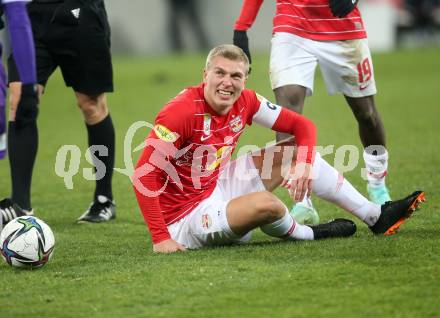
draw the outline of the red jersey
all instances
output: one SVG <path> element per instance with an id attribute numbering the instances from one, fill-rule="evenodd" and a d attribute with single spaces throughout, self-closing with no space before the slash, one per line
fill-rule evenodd
<path id="1" fill-rule="evenodd" d="M 270 103 L 253 91 L 245 89 L 227 114 L 219 115 L 209 106 L 204 97 L 204 85 L 187 88 L 172 100 L 161 110 L 156 119 L 154 128 L 150 133 L 146 141 L 146 145 L 133 175 L 133 182 L 140 207 L 155 243 L 170 238 L 167 226 L 186 216 L 203 200 L 213 192 L 219 175 L 229 160 L 246 125 L 251 125 L 253 121 L 268 127 L 295 134 L 298 146 L 308 146 L 309 151 L 296 160 L 312 162 L 316 136 L 314 125 L 304 117 L 281 107 Z"/>
<path id="2" fill-rule="evenodd" d="M 357 7 L 349 14 L 343 18 L 334 17 L 331 12 L 328 0 L 276 0 L 276 14 L 273 20 L 273 32 L 285 32 L 294 34 L 309 39 L 323 41 L 348 40 L 366 38 L 366 31 L 359 11 Z M 235 30 L 247 30 L 251 27 L 255 20 L 263 0 L 244 0 L 240 15 L 235 25 Z"/>

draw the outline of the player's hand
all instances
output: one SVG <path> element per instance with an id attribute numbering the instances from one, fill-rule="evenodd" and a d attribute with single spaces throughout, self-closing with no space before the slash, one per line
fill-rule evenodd
<path id="1" fill-rule="evenodd" d="M 186 248 L 182 245 L 175 241 L 171 239 L 168 239 L 163 241 L 156 244 L 153 244 L 153 252 L 158 253 L 172 253 L 180 251 L 186 251 Z"/>
<path id="2" fill-rule="evenodd" d="M 333 15 L 336 17 L 342 18 L 348 15 L 349 13 L 353 11 L 358 2 L 358 0 L 329 0 L 329 6 Z"/>
<path id="3" fill-rule="evenodd" d="M 309 198 L 311 196 L 313 180 L 312 177 L 312 164 L 308 163 L 297 163 L 292 167 L 290 172 L 282 182 L 281 186 L 287 188 L 291 197 L 295 202 L 299 202 L 303 200 L 306 194 Z"/>
<path id="4" fill-rule="evenodd" d="M 252 62 L 251 56 L 249 48 L 249 42 L 248 38 L 247 33 L 246 31 L 238 30 L 234 30 L 233 40 L 233 44 L 241 48 L 247 56 L 249 60 L 249 64 L 253 63 Z"/>

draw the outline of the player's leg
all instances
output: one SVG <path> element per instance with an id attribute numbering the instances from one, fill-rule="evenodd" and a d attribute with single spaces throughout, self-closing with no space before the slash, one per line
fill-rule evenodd
<path id="1" fill-rule="evenodd" d="M 115 147 L 115 135 L 114 128 L 107 104 L 106 94 L 102 93 L 96 96 L 90 96 L 79 92 L 75 92 L 78 104 L 83 114 L 86 124 L 88 136 L 88 142 L 94 163 L 96 168 L 96 185 L 92 207 L 87 213 L 80 218 L 80 221 L 86 221 L 97 222 L 109 220 L 115 217 L 115 209 L 113 201 L 112 184 L 112 178 L 114 165 Z M 88 213 L 96 210 L 101 211 L 98 215 Z"/>
<path id="2" fill-rule="evenodd" d="M 361 220 L 376 234 L 394 234 L 395 230 L 406 220 L 417 207 L 420 202 L 424 201 L 424 195 L 423 191 L 416 191 L 404 199 L 387 203 L 382 205 L 377 204 L 368 200 L 361 194 L 344 178 L 317 153 L 313 164 L 314 178 L 312 191 L 319 197 L 337 205 Z M 285 165 L 291 162 L 292 151 L 289 151 L 288 145 L 283 145 L 283 152 L 274 152 L 271 147 L 264 149 L 261 154 L 252 157 L 254 165 L 258 170 L 266 190 L 271 191 L 281 183 L 284 173 L 289 168 Z M 268 175 L 264 166 L 267 161 L 266 157 L 267 153 L 274 154 L 272 174 Z M 267 226 L 276 228 L 280 225 L 276 222 Z M 270 179 L 266 179 L 262 176 L 270 176 Z M 286 227 L 288 222 L 283 221 Z M 343 229 L 347 225 L 341 225 Z M 237 210 L 241 209 L 240 205 Z M 312 226 L 313 230 L 317 229 Z M 336 235 L 337 231 L 332 234 Z"/>
<path id="3" fill-rule="evenodd" d="M 290 109 L 298 113 L 302 113 L 304 104 L 305 97 L 312 94 L 314 82 L 314 75 L 317 64 L 317 58 L 307 50 L 308 41 L 293 34 L 283 33 L 274 33 L 272 40 L 270 58 L 270 80 L 277 104 Z M 277 141 L 283 140 L 289 137 L 287 134 L 277 133 Z"/>
<path id="4" fill-rule="evenodd" d="M 6 122 L 7 124 L 6 113 L 6 77 L 3 65 L 0 61 L 0 160 L 6 156 L 7 141 Z M 0 201 L 0 233 L 4 225 L 16 217 L 24 215 L 23 210 L 9 198 L 6 198 Z"/>
<path id="5" fill-rule="evenodd" d="M 96 177 L 96 186 L 93 201 L 89 208 L 79 219 L 79 221 L 96 222 L 102 222 L 115 218 L 115 206 L 113 201 L 112 182 L 115 148 L 115 132 L 107 104 L 106 93 L 113 91 L 113 78 L 110 48 L 110 30 L 105 9 L 103 2 L 68 1 L 60 5 L 46 37 L 51 46 L 51 52 L 57 57 L 66 85 L 73 88 L 78 105 L 83 114 L 88 134 L 88 140 L 94 164 L 97 170 Z M 81 9 L 76 11 L 78 16 L 72 14 L 73 9 Z"/>
<path id="6" fill-rule="evenodd" d="M 371 229 L 374 234 L 383 234 L 387 235 L 394 234 L 396 229 L 412 214 L 421 202 L 425 200 L 425 195 L 423 191 L 416 191 L 402 200 L 391 201 L 381 205 L 368 200 L 361 194 L 341 175 L 331 166 L 317 154 L 315 160 L 313 167 L 314 174 L 316 173 L 313 184 L 312 191 L 319 197 L 335 204 L 352 214 L 364 222 Z"/>
<path id="7" fill-rule="evenodd" d="M 380 116 L 376 108 L 374 100 L 374 96 L 358 97 L 356 98 L 345 96 L 348 103 L 351 108 L 358 123 L 360 138 L 365 149 L 363 155 L 367 171 L 367 178 L 368 184 L 367 189 L 372 201 L 382 204 L 391 200 L 385 184 L 385 179 L 387 174 L 388 158 L 388 153 L 386 149 L 385 138 L 385 130 Z"/>
<path id="8" fill-rule="evenodd" d="M 298 239 L 309 240 L 333 237 L 342 237 L 352 235 L 356 229 L 353 222 L 341 219 L 330 223 L 310 227 L 305 225 L 297 224 L 289 213 L 287 208 L 271 191 L 281 184 L 284 170 L 289 171 L 294 153 L 293 148 L 285 149 L 273 146 L 249 155 L 240 156 L 237 160 L 230 162 L 223 170 L 219 177 L 216 187 L 210 197 L 201 202 L 188 216 L 168 227 L 171 237 L 176 241 L 190 249 L 213 245 L 221 245 L 247 242 L 253 229 L 259 227 L 267 234 L 271 236 L 286 239 Z"/>
<path id="9" fill-rule="evenodd" d="M 7 139 L 7 132 L 6 128 L 7 124 L 6 113 L 6 89 L 7 85 L 6 80 L 6 74 L 2 63 L 0 61 L 0 159 L 2 159 L 6 156 L 7 144 L 6 137 Z"/>
<path id="10" fill-rule="evenodd" d="M 89 209 L 77 221 L 102 222 L 115 218 L 116 212 L 115 205 L 113 201 L 112 183 L 115 155 L 115 132 L 108 106 L 105 92 L 113 92 L 113 76 L 110 49 L 110 30 L 103 2 L 99 7 L 82 7 L 82 19 L 79 26 L 79 33 L 83 35 L 77 43 L 77 50 L 83 55 L 78 62 L 82 67 L 84 74 L 72 75 L 73 81 L 72 86 L 75 91 L 78 104 L 84 116 L 88 134 L 89 147 L 98 148 L 94 153 L 93 159 L 97 168 L 100 164 L 106 172 L 101 176 L 97 176 L 93 202 Z M 90 34 L 89 28 L 93 27 L 101 31 L 94 34 Z M 96 16 L 101 17 L 99 21 Z M 100 21 L 105 21 L 104 25 Z"/>
<path id="11" fill-rule="evenodd" d="M 253 180 L 248 180 L 248 174 L 243 181 L 239 173 L 234 177 L 227 178 L 229 187 L 236 195 L 242 188 L 242 193 L 249 193 L 234 197 L 228 202 L 226 209 L 227 221 L 232 232 L 238 235 L 242 235 L 259 226 L 263 232 L 271 236 L 287 239 L 299 239 L 310 240 L 331 237 L 341 237 L 353 235 L 356 229 L 352 221 L 341 219 L 331 223 L 314 226 L 301 225 L 290 215 L 286 206 L 274 195 L 270 192 L 279 186 L 283 180 L 286 172 L 290 170 L 292 159 L 295 154 L 292 148 L 292 139 L 279 145 L 268 147 L 252 154 L 246 162 L 244 158 L 240 158 L 234 163 L 239 167 L 238 171 L 256 171 Z M 239 166 L 244 161 L 246 166 Z M 245 188 L 254 187 L 253 191 Z"/>
<path id="12" fill-rule="evenodd" d="M 298 113 L 302 113 L 304 105 L 305 97 L 311 95 L 313 91 L 314 81 L 314 76 L 317 64 L 317 58 L 306 48 L 314 42 L 291 34 L 281 33 L 275 33 L 272 42 L 270 61 L 270 73 L 271 85 L 274 92 L 277 104 L 288 108 Z M 291 212 L 295 217 L 299 223 L 315 224 L 319 222 L 319 216 L 314 208 L 310 199 L 306 197 L 303 201 L 294 205 Z M 277 141 L 283 140 L 290 135 L 283 133 L 276 133 Z"/>
<path id="13" fill-rule="evenodd" d="M 14 108 L 18 103 L 12 102 L 20 97 L 21 87 L 20 80 L 15 62 L 11 54 L 8 59 L 8 70 L 10 94 L 10 109 L 8 133 L 8 148 L 12 187 L 11 200 L 27 211 L 32 211 L 31 196 L 31 187 L 33 168 L 37 153 L 38 147 L 38 130 L 37 125 L 38 107 L 34 97 L 30 96 L 34 93 L 29 91 L 29 102 L 21 103 L 18 109 Z M 50 11 L 41 11 L 38 6 L 29 3 L 28 10 L 29 16 L 32 26 L 35 45 L 37 73 L 37 77 L 40 99 L 43 88 L 50 76 L 56 68 L 56 64 L 53 60 L 46 46 L 42 40 L 41 29 L 44 29 L 46 24 L 50 22 L 52 15 Z"/>
<path id="14" fill-rule="evenodd" d="M 317 41 L 316 48 L 316 54 L 320 54 L 320 66 L 329 94 L 343 93 L 358 123 L 360 138 L 365 148 L 364 157 L 368 174 L 368 189 L 372 200 L 377 203 L 382 204 L 390 199 L 385 183 L 385 179 L 388 162 L 388 154 L 385 147 L 385 134 L 383 124 L 375 105 L 374 98 L 376 91 L 373 68 L 370 51 L 366 39 L 359 40 L 327 42 L 323 43 Z M 368 148 L 373 145 L 382 147 L 372 149 Z"/>

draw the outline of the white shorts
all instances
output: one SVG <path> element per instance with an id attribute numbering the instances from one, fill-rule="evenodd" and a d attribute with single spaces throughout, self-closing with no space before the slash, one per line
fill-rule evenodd
<path id="1" fill-rule="evenodd" d="M 270 62 L 270 77 L 272 89 L 288 85 L 300 85 L 306 87 L 307 96 L 311 95 L 313 91 L 314 78 L 316 66 L 319 62 L 322 75 L 327 86 L 327 90 L 330 95 L 340 92 L 349 97 L 362 97 L 377 94 L 372 61 L 367 39 L 361 39 L 341 41 L 316 41 L 304 38 L 288 33 L 274 33 L 272 40 Z"/>
<path id="2" fill-rule="evenodd" d="M 244 155 L 229 163 L 220 175 L 213 193 L 199 204 L 190 214 L 167 227 L 172 239 L 190 249 L 196 249 L 204 246 L 225 245 L 236 243 L 244 243 L 249 241 L 251 237 L 251 231 L 243 236 L 239 236 L 233 233 L 229 226 L 226 214 L 226 207 L 229 201 L 236 197 L 255 192 L 265 191 L 266 190 L 250 155 Z"/>

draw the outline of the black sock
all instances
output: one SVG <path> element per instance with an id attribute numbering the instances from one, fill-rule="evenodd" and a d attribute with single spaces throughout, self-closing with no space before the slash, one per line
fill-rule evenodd
<path id="1" fill-rule="evenodd" d="M 112 200 L 113 199 L 112 188 L 112 178 L 114 166 L 115 148 L 115 134 L 113 125 L 110 114 L 107 117 L 97 124 L 91 125 L 86 124 L 88 133 L 88 138 L 89 146 L 98 145 L 104 145 L 108 150 L 108 156 L 100 156 L 98 152 L 93 153 L 95 157 L 103 162 L 106 168 L 106 172 L 103 178 L 96 181 L 96 187 L 94 195 L 94 200 L 96 200 L 98 195 L 103 195 Z"/>
<path id="2" fill-rule="evenodd" d="M 8 137 L 8 147 L 12 184 L 12 200 L 24 209 L 29 210 L 31 209 L 31 185 L 33 168 L 38 148 L 38 133 L 36 121 L 34 121 L 21 128 L 16 127 L 15 122 L 9 122 Z"/>

